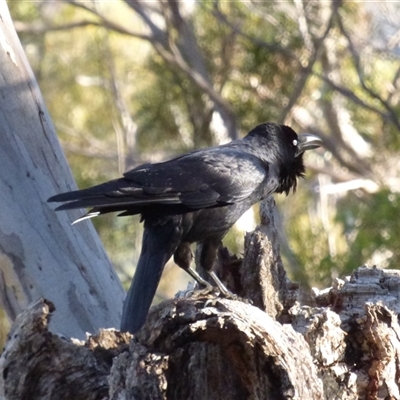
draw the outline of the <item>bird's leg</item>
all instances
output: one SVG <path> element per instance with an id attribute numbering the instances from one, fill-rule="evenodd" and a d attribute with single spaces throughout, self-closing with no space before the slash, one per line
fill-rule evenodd
<path id="1" fill-rule="evenodd" d="M 177 248 L 174 254 L 174 261 L 179 267 L 183 269 L 197 282 L 200 287 L 204 287 L 206 290 L 211 291 L 213 290 L 213 286 L 202 277 L 196 270 L 191 267 L 191 263 L 193 258 L 193 255 L 189 243 L 182 242 Z"/>
<path id="2" fill-rule="evenodd" d="M 214 271 L 210 271 L 209 274 L 212 279 L 217 286 L 221 293 L 226 297 L 236 297 L 236 295 L 235 295 L 227 289 L 227 288 L 218 277 Z"/>
<path id="3" fill-rule="evenodd" d="M 217 253 L 219 248 L 221 244 L 221 240 L 208 240 L 199 245 L 198 244 L 197 252 L 199 252 L 199 256 L 200 272 L 201 270 L 205 271 L 212 280 L 217 286 L 222 295 L 228 298 L 235 299 L 239 299 L 239 297 L 231 292 L 227 288 L 221 281 L 216 274 L 212 269 L 217 259 Z"/>
<path id="4" fill-rule="evenodd" d="M 217 287 L 220 293 L 225 297 L 233 299 L 238 299 L 238 297 L 228 290 L 215 273 L 215 272 L 211 270 L 215 261 L 217 256 L 217 252 L 221 242 L 219 241 L 208 241 L 198 246 L 199 255 L 199 269 L 203 276 L 208 276 Z M 193 259 L 193 255 L 189 243 L 182 242 L 177 248 L 174 254 L 174 262 L 183 269 L 197 282 L 199 286 L 205 288 L 201 291 L 205 293 L 213 292 L 216 288 L 201 276 L 202 275 L 190 266 Z"/>
<path id="5" fill-rule="evenodd" d="M 188 267 L 188 268 L 184 270 L 200 285 L 198 286 L 202 286 L 208 289 L 212 289 L 212 285 L 200 276 L 196 270 L 191 267 Z"/>

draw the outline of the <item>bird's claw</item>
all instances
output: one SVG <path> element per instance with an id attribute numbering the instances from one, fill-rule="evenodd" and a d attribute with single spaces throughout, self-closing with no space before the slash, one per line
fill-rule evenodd
<path id="1" fill-rule="evenodd" d="M 197 285 L 185 291 L 180 297 L 190 298 L 195 296 L 198 297 L 214 294 L 215 296 L 219 296 L 220 292 L 217 287 L 215 287 L 207 282 L 207 285 L 201 285 L 197 284 Z M 202 287 L 199 286 L 204 286 Z"/>

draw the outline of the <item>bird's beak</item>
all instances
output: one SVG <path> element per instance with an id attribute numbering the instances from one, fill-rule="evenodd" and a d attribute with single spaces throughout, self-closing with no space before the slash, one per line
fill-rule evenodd
<path id="1" fill-rule="evenodd" d="M 311 134 L 303 134 L 298 136 L 298 143 L 297 148 L 296 157 L 303 153 L 304 151 L 314 149 L 319 147 L 322 145 L 322 141 L 318 136 Z"/>

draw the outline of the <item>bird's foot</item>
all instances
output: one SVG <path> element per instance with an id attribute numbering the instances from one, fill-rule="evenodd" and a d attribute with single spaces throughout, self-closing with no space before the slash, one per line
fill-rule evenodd
<path id="1" fill-rule="evenodd" d="M 220 297 L 244 302 L 249 304 L 253 303 L 248 299 L 243 298 L 231 292 L 220 280 L 217 275 L 212 270 L 209 274 L 216 286 L 214 286 L 201 277 L 194 269 L 190 268 L 186 271 L 197 281 L 197 285 L 183 293 L 183 297 L 189 298 L 207 296 L 212 295 L 216 297 Z"/>
<path id="2" fill-rule="evenodd" d="M 200 299 L 205 297 L 209 297 L 205 305 L 206 307 L 210 306 L 214 306 L 218 300 L 222 298 L 239 301 L 243 302 L 247 304 L 253 304 L 251 300 L 239 296 L 233 293 L 227 289 L 222 291 L 217 287 L 212 285 L 207 282 L 207 285 L 201 289 L 198 284 L 196 286 L 184 291 L 179 292 L 177 296 L 181 298 Z"/>
<path id="3" fill-rule="evenodd" d="M 189 298 L 192 297 L 196 296 L 197 297 L 201 297 L 210 295 L 219 296 L 220 292 L 218 288 L 205 281 L 203 281 L 207 284 L 201 285 L 197 284 L 196 286 L 191 289 L 190 289 L 185 292 L 185 297 Z M 204 286 L 202 287 L 199 286 Z"/>
<path id="4" fill-rule="evenodd" d="M 240 301 L 248 304 L 252 304 L 251 300 L 244 298 L 241 297 L 231 292 L 220 280 L 215 273 L 215 272 L 211 271 L 210 274 L 211 277 L 217 286 L 220 293 L 220 297 L 223 297 L 232 300 Z"/>

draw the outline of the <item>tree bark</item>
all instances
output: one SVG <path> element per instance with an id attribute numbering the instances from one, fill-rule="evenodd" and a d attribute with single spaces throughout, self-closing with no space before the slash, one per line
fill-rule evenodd
<path id="1" fill-rule="evenodd" d="M 332 288 L 315 292 L 308 305 L 296 303 L 297 286 L 289 282 L 283 269 L 271 209 L 273 203 L 270 198 L 261 208 L 261 225 L 246 237 L 244 260 L 226 256 L 221 259 L 230 287 L 241 287 L 241 295 L 254 302 L 226 299 L 199 291 L 191 291 L 153 307 L 145 324 L 132 341 L 132 336 L 113 330 L 104 330 L 97 336 L 91 336 L 84 342 L 62 338 L 48 332 L 47 320 L 58 312 L 44 299 L 34 304 L 18 317 L 0 360 L 0 396 L 5 399 L 150 399 L 330 399 L 400 399 L 400 327 L 398 322 L 400 289 L 400 272 L 360 266 L 346 281 L 335 280 Z"/>
<path id="2" fill-rule="evenodd" d="M 71 227 L 71 222 L 79 213 L 57 213 L 45 201 L 51 195 L 76 188 L 72 176 L 60 146 L 37 84 L 14 29 L 5 0 L 0 1 L 0 159 L 0 302 L 11 321 L 30 303 L 40 297 L 46 298 L 55 304 L 57 311 L 51 321 L 51 329 L 69 336 L 84 338 L 86 332 L 95 332 L 101 327 L 119 327 L 124 292 L 118 279 L 90 222 Z"/>

